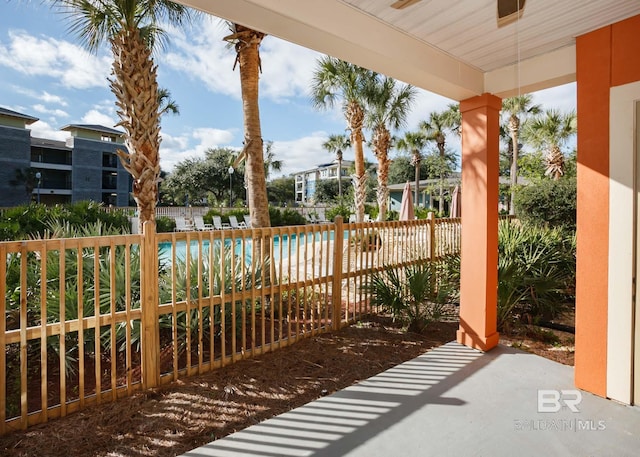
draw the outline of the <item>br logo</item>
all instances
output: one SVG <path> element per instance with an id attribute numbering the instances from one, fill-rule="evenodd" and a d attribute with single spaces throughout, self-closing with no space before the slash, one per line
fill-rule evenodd
<path id="1" fill-rule="evenodd" d="M 555 413 L 560 411 L 563 407 L 567 407 L 571 411 L 575 413 L 579 412 L 578 406 L 582 400 L 582 395 L 579 390 L 571 389 L 563 390 L 547 389 L 537 390 L 537 411 L 540 413 Z"/>

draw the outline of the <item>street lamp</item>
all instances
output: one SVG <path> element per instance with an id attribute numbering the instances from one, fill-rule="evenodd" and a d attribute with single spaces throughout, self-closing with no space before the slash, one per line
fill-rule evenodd
<path id="1" fill-rule="evenodd" d="M 40 172 L 36 172 L 35 175 L 36 180 L 37 178 L 37 203 L 40 204 L 40 191 L 42 174 Z"/>
<path id="2" fill-rule="evenodd" d="M 234 170 L 233 166 L 229 166 L 228 170 L 229 176 L 229 197 L 230 195 L 229 203 L 229 207 L 231 207 L 233 206 L 232 199 L 232 176 L 234 172 Z"/>

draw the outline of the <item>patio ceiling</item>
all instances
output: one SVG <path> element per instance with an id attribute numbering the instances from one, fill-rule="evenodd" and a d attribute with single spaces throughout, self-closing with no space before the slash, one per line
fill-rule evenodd
<path id="1" fill-rule="evenodd" d="M 450 98 L 460 100 L 486 92 L 505 97 L 517 93 L 543 89 L 575 80 L 575 37 L 640 13 L 640 2 L 636 0 L 527 0 L 521 20 L 498 28 L 496 0 L 422 0 L 404 9 L 398 10 L 390 7 L 394 0 L 179 0 L 184 4 L 217 16 L 377 71 Z"/>

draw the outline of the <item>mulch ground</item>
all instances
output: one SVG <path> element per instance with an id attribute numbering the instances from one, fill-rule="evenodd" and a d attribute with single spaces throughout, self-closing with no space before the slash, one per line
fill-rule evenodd
<path id="1" fill-rule="evenodd" d="M 455 339 L 456 322 L 436 323 L 423 335 L 403 333 L 382 317 L 373 321 L 307 339 L 288 347 L 199 376 L 186 379 L 112 403 L 91 407 L 66 417 L 0 438 L 0 455 L 5 457 L 32 456 L 68 457 L 75 456 L 175 456 L 323 396 L 344 388 Z"/>

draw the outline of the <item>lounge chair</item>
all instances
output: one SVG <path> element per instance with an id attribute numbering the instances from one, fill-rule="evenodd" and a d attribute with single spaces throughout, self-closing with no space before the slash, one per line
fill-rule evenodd
<path id="1" fill-rule="evenodd" d="M 250 215 L 245 214 L 243 217 L 244 217 L 244 222 L 247 228 L 251 228 L 252 226 L 251 218 Z"/>
<path id="2" fill-rule="evenodd" d="M 207 230 L 211 230 L 214 228 L 212 224 L 206 224 L 204 221 L 202 216 L 194 216 L 193 218 L 193 222 L 196 230 L 203 231 Z"/>
<path id="3" fill-rule="evenodd" d="M 186 219 L 183 217 L 175 217 L 176 229 L 176 231 L 190 231 L 194 230 L 193 226 L 189 223 L 187 223 Z"/>
<path id="4" fill-rule="evenodd" d="M 247 227 L 244 221 L 240 222 L 238 222 L 237 217 L 233 215 L 229 215 L 229 223 L 232 229 L 238 229 L 247 228 Z"/>
<path id="5" fill-rule="evenodd" d="M 357 219 L 356 215 L 354 214 L 350 214 L 348 221 L 348 223 L 355 223 Z"/>
<path id="6" fill-rule="evenodd" d="M 223 223 L 220 216 L 214 216 L 212 217 L 213 225 L 214 229 L 219 230 L 228 229 L 232 227 L 227 223 Z"/>
<path id="7" fill-rule="evenodd" d="M 307 221 L 311 224 L 317 224 L 318 222 L 318 221 L 315 216 L 315 214 L 311 213 L 307 215 Z"/>
<path id="8" fill-rule="evenodd" d="M 372 219 L 371 219 L 369 214 L 364 214 L 364 222 L 372 222 Z"/>

